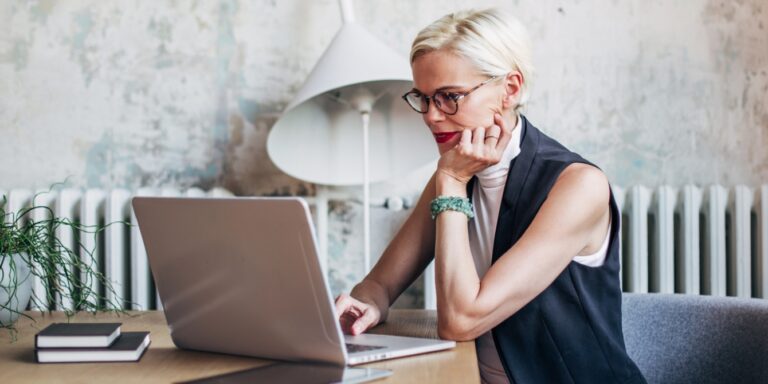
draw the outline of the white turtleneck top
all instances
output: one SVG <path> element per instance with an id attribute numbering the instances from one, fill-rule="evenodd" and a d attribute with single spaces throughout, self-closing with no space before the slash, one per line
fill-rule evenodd
<path id="1" fill-rule="evenodd" d="M 501 160 L 496 164 L 491 166 L 476 174 L 477 178 L 472 194 L 475 216 L 469 223 L 469 237 L 470 247 L 479 277 L 482 278 L 491 266 L 494 238 L 500 206 L 509 169 L 510 163 L 520 152 L 522 119 L 518 116 L 516 125 L 512 133 L 512 138 L 505 149 Z M 499 357 L 490 330 L 475 340 L 481 379 L 483 383 L 509 383 Z M 582 256 L 575 256 L 573 260 L 584 265 L 595 267 L 601 266 L 605 258 L 609 242 L 610 224 L 605 239 L 599 251 L 592 255 Z"/>

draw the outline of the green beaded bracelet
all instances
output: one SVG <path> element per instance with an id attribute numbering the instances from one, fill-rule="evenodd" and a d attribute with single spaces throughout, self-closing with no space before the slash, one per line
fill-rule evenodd
<path id="1" fill-rule="evenodd" d="M 447 210 L 457 211 L 465 214 L 471 220 L 474 216 L 472 202 L 467 198 L 452 196 L 439 196 L 432 200 L 430 206 L 432 219 L 434 220 L 439 214 Z"/>

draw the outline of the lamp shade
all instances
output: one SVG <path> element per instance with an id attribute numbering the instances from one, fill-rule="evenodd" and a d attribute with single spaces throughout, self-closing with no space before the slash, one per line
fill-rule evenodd
<path id="1" fill-rule="evenodd" d="M 437 157 L 433 139 L 418 113 L 413 112 L 400 97 L 412 87 L 411 73 L 407 61 L 354 22 L 346 22 L 341 28 L 310 74 L 307 80 L 271 130 L 267 142 L 268 153 L 273 162 L 284 172 L 297 178 L 319 184 L 335 186 L 359 185 L 363 183 L 364 171 L 363 133 L 360 121 L 361 106 L 357 102 L 362 94 L 369 102 L 370 123 L 369 182 L 376 182 L 407 173 L 432 161 Z"/>

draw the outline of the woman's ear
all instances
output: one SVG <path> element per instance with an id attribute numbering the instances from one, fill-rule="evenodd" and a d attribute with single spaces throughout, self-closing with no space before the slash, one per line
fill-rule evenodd
<path id="1" fill-rule="evenodd" d="M 514 71 L 507 74 L 504 79 L 504 84 L 505 94 L 502 101 L 502 105 L 504 109 L 512 109 L 516 108 L 520 101 L 523 80 L 521 75 L 518 71 Z"/>

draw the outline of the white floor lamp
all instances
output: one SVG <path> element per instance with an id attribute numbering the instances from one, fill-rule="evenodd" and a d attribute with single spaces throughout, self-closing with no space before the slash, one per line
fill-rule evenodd
<path id="1" fill-rule="evenodd" d="M 280 169 L 290 175 L 319 185 L 321 190 L 318 194 L 318 216 L 327 214 L 326 186 L 363 186 L 364 252 L 365 271 L 370 270 L 370 184 L 405 174 L 434 160 L 438 153 L 431 149 L 434 144 L 419 115 L 415 113 L 399 98 L 412 87 L 411 71 L 406 59 L 378 40 L 355 21 L 349 0 L 339 0 L 343 24 L 299 91 L 270 132 L 267 143 L 268 155 Z M 318 236 L 323 267 L 327 266 L 327 221 L 322 216 L 318 221 Z"/>

